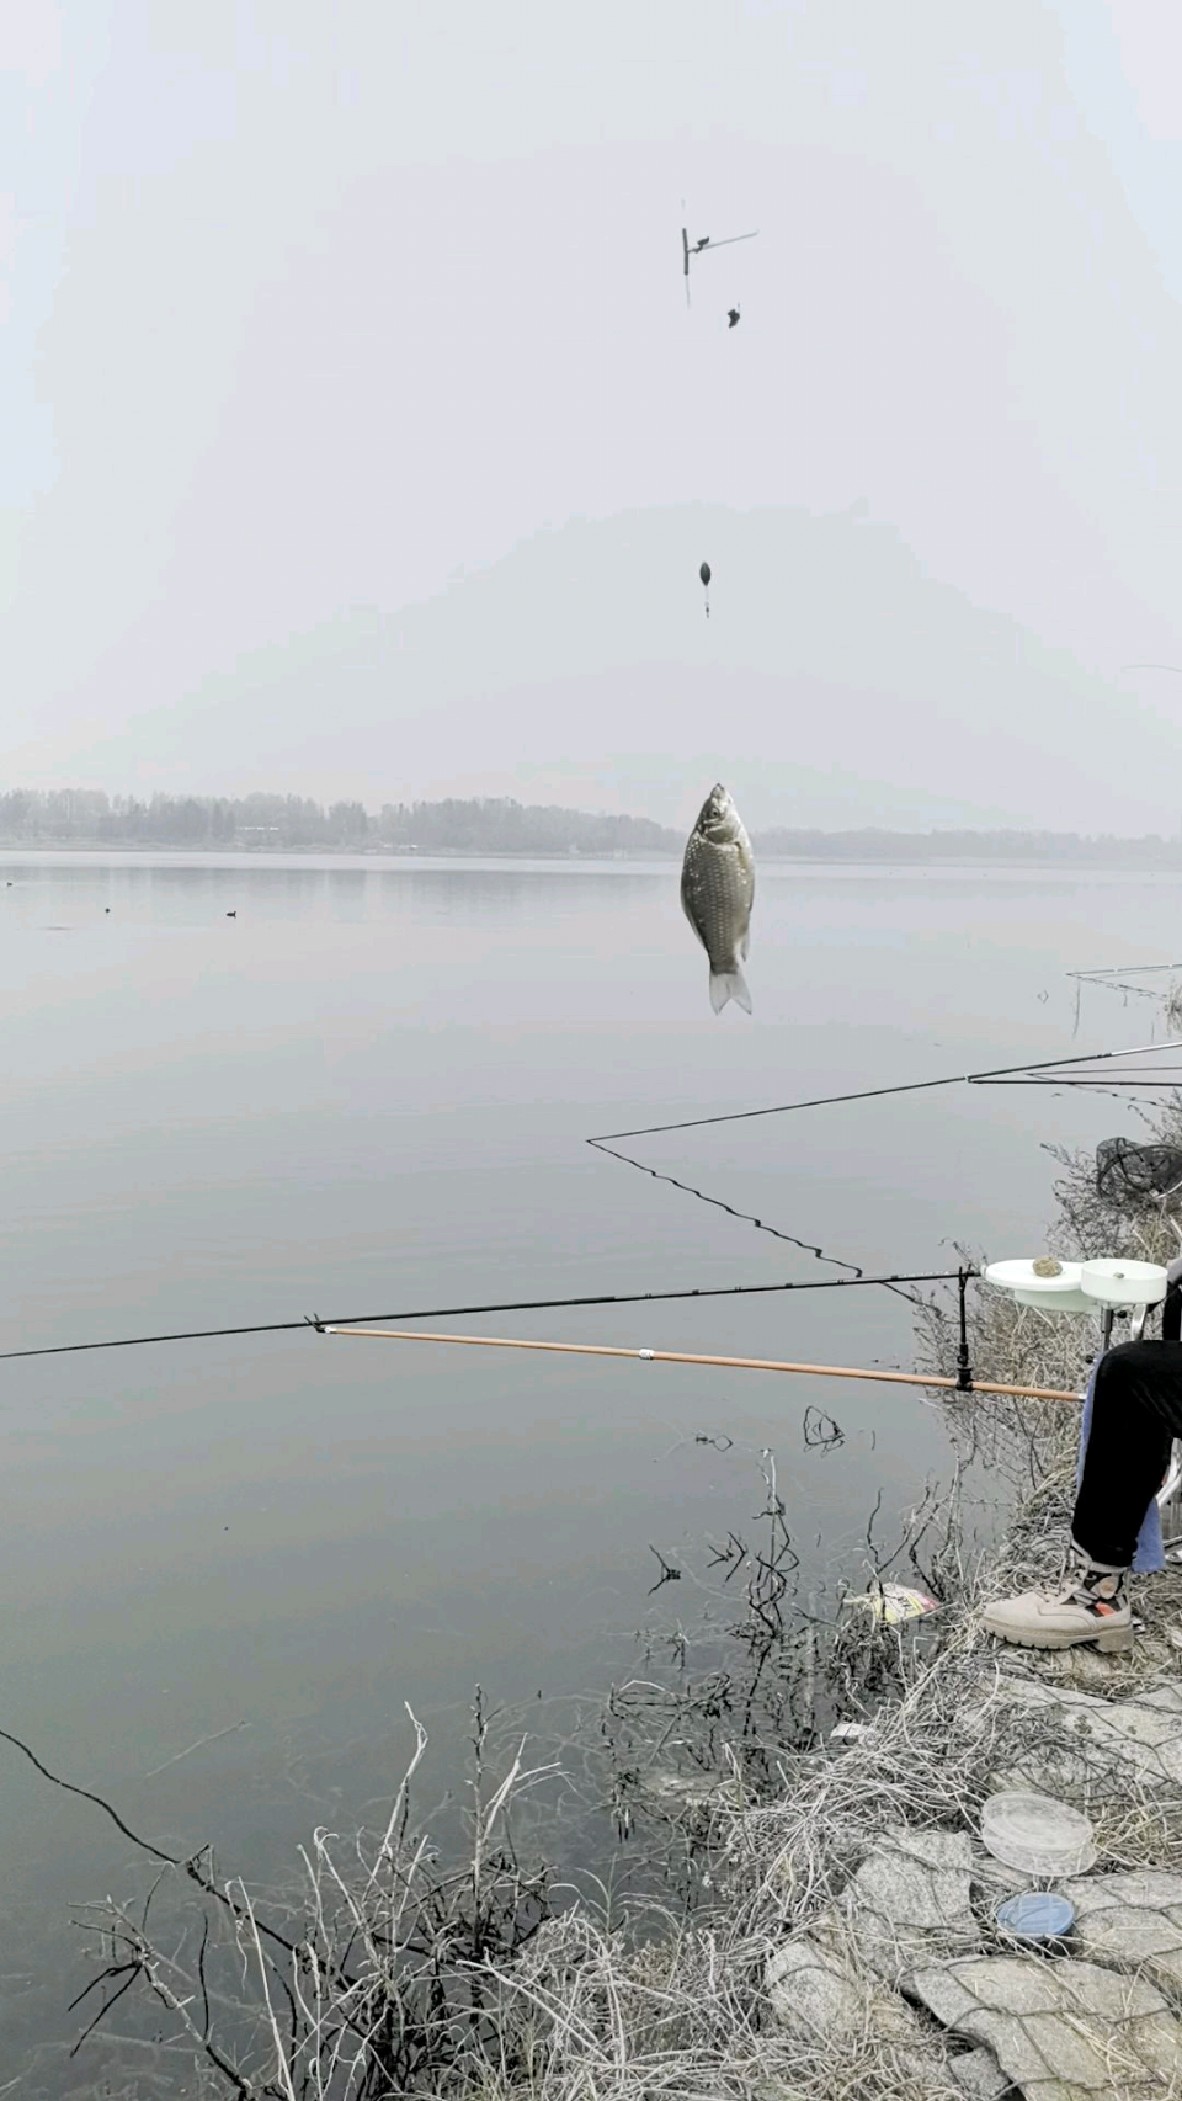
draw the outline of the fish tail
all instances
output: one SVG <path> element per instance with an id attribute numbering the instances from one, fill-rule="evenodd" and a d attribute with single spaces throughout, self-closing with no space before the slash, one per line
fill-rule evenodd
<path id="1" fill-rule="evenodd" d="M 715 1014 L 720 1013 L 727 1003 L 732 1000 L 745 1012 L 750 1015 L 752 1011 L 750 994 L 744 977 L 737 963 L 733 963 L 731 969 L 726 972 L 711 971 L 709 983 L 711 1005 Z"/>

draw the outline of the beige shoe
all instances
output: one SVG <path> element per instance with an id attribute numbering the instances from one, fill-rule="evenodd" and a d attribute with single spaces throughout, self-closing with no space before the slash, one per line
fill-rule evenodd
<path id="1" fill-rule="evenodd" d="M 1101 1652 L 1122 1651 L 1132 1646 L 1134 1639 L 1132 1616 L 1124 1578 L 1090 1570 L 1057 1595 L 1027 1593 L 1011 1599 L 992 1602 L 983 1609 L 983 1624 L 987 1632 L 1011 1643 L 1039 1649 L 1058 1650 L 1093 1641 Z"/>

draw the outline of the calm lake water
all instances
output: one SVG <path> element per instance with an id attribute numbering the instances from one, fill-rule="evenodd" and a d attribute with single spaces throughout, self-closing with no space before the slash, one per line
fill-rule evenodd
<path id="1" fill-rule="evenodd" d="M 1168 958 L 1177 939 L 1177 878 L 1026 871 L 764 866 L 749 973 L 756 1015 L 710 1014 L 705 960 L 680 916 L 675 866 L 234 860 L 0 855 L 6 1246 L 0 1348 L 166 1329 L 600 1291 L 672 1288 L 823 1274 L 811 1257 L 589 1150 L 588 1133 L 1144 1040 L 1155 1019 L 1149 1002 L 1088 990 L 1078 1016 L 1071 968 Z M 455 1781 L 475 1681 L 497 1702 L 554 1701 L 633 1669 L 656 1566 L 649 1545 L 686 1567 L 759 1506 L 758 1452 L 774 1449 L 795 1543 L 817 1580 L 859 1577 L 867 1513 L 881 1488 L 886 1528 L 949 1463 L 938 1413 L 916 1392 L 627 1363 L 323 1339 L 310 1332 L 3 1364 L 0 1719 L 63 1775 L 107 1794 L 138 1829 L 177 1851 L 214 1840 L 222 1868 L 273 1881 L 316 1822 L 354 1829 L 396 1781 L 408 1743 L 407 1701 L 431 1732 L 432 1794 Z M 1080 1143 L 1135 1126 L 1124 1104 L 1070 1091 L 962 1088 L 636 1141 L 646 1161 L 866 1268 L 947 1268 L 957 1239 L 999 1254 L 1038 1251 L 1055 1169 L 1039 1142 Z M 134 1853 L 88 1805 L 55 1792 L 0 1743 L 0 2073 L 22 2097 L 93 2092 L 94 2060 L 66 2065 L 67 2001 L 84 1980 L 70 1906 L 144 1886 Z M 909 1360 L 909 1309 L 890 1293 L 870 1291 L 485 1318 L 476 1331 L 854 1363 Z M 806 1449 L 801 1422 L 810 1402 L 831 1410 L 847 1434 L 839 1451 Z"/>

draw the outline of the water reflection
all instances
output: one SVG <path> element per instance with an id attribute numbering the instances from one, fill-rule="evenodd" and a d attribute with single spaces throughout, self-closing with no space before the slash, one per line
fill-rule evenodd
<path id="1" fill-rule="evenodd" d="M 588 1151 L 585 1134 L 731 1107 L 1061 1053 L 1070 1047 L 1076 966 L 1169 953 L 1173 888 L 1138 879 L 1015 872 L 770 869 L 762 877 L 751 946 L 755 1018 L 712 1016 L 671 864 L 621 869 L 10 858 L 1 865 L 0 991 L 5 1037 L 7 1259 L 0 1331 L 6 1345 L 319 1311 L 763 1280 L 815 1273 L 812 1257 Z M 795 1552 L 818 1582 L 856 1558 L 874 1496 L 900 1511 L 947 1462 L 939 1415 L 914 1394 L 583 1360 L 338 1345 L 310 1334 L 7 1367 L 0 1653 L 5 1723 L 180 1848 L 215 1837 L 225 1858 L 268 1881 L 314 1822 L 380 1796 L 400 1769 L 408 1698 L 430 1726 L 441 1791 L 460 1768 L 473 1683 L 507 1704 L 569 1700 L 633 1666 L 652 1573 L 650 1545 L 691 1571 L 705 1542 L 749 1522 L 755 1457 L 774 1448 Z M 954 1239 L 1017 1251 L 1039 1239 L 1053 1169 L 1040 1145 L 1109 1135 L 1115 1104 L 978 1089 L 646 1140 L 642 1156 L 658 1168 L 863 1267 L 944 1268 Z M 5 1763 L 0 1819 L 5 1895 L 0 1970 L 32 1975 L 0 2050 L 0 2081 L 23 2070 L 25 2048 L 65 2035 L 64 2000 L 79 1982 L 65 1924 L 72 1899 L 124 1883 L 127 1853 L 91 1816 Z M 883 1293 L 860 1292 L 530 1317 L 527 1332 L 567 1339 L 840 1362 L 905 1361 L 909 1310 Z M 1120 1041 L 1115 1002 L 1084 994 L 1084 1044 Z M 807 1407 L 827 1410 L 845 1434 L 838 1450 L 809 1448 Z M 173 1765 L 177 1751 L 242 1720 L 246 1727 Z M 66 2094 L 58 2058 L 41 2090 Z"/>

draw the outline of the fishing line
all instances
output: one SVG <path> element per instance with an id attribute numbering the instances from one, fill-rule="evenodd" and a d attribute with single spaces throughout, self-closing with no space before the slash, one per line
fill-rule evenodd
<path id="1" fill-rule="evenodd" d="M 285 1321 L 214 1327 L 0 1351 L 0 1362 L 159 1344 L 282 1333 L 324 1333 L 330 1328 L 350 1329 L 388 1321 L 438 1319 L 510 1311 L 559 1310 L 584 1307 L 612 1306 L 878 1286 L 890 1288 L 905 1284 L 959 1281 L 961 1272 L 899 1273 L 831 1279 L 812 1279 L 624 1294 L 601 1294 L 408 1310 L 398 1312 L 322 1318 L 313 1314 Z"/>
<path id="2" fill-rule="evenodd" d="M 1071 1088 L 1122 1101 L 1124 1095 L 1117 1089 L 1103 1087 L 1086 1079 L 1050 1078 L 1028 1082 L 1002 1080 L 986 1083 L 997 1087 L 1026 1085 L 1058 1089 Z M 1162 1077 L 1131 1078 L 1121 1083 L 1125 1089 L 1156 1088 L 1162 1086 Z M 1164 1107 L 1170 1106 L 1166 1098 L 1155 1096 L 1153 1100 L 1157 1106 Z"/>
<path id="3" fill-rule="evenodd" d="M 1080 972 L 1077 976 L 1079 983 L 1086 983 L 1097 989 L 1113 989 L 1154 1001 L 1161 1001 L 1166 995 L 1147 987 L 1131 984 L 1124 978 L 1107 973 L 1092 975 Z"/>
<path id="4" fill-rule="evenodd" d="M 620 1150 L 613 1140 L 663 1134 L 752 1119 L 804 1109 L 876 1099 L 958 1085 L 1021 1085 L 1076 1088 L 1121 1100 L 1120 1088 L 1158 1087 L 1174 1078 L 1173 1069 L 1157 1069 L 1152 1077 L 1112 1075 L 1117 1085 L 1105 1085 L 1075 1071 L 1075 1067 L 1126 1058 L 1157 1056 L 1163 1051 L 1182 1049 L 1182 1043 L 1170 1042 L 1107 1052 L 1099 1052 L 976 1073 L 960 1074 L 822 1097 L 808 1098 L 765 1108 L 726 1113 L 589 1137 L 584 1142 L 595 1150 L 812 1255 L 817 1260 L 851 1271 L 855 1279 L 863 1275 L 859 1265 L 841 1259 L 707 1192 Z M 919 1303 L 914 1294 L 893 1284 L 888 1287 L 913 1304 Z M 1166 1107 L 1164 1100 L 1154 1097 L 1153 1106 Z M 1173 966 L 1137 966 L 1148 970 Z M 1085 973 L 1072 973 L 1081 980 Z"/>
<path id="5" fill-rule="evenodd" d="M 1129 1112 L 1146 1120 L 1145 1113 L 1147 1108 L 1169 1109 L 1172 1105 L 1169 1098 L 1152 1094 L 1139 1100 L 1132 1100 L 1120 1091 L 1084 1081 L 1060 1082 L 1049 1081 L 1042 1084 L 1055 1088 L 1060 1083 L 1063 1087 L 1074 1086 L 1079 1092 L 1087 1091 L 1095 1096 L 1120 1102 Z M 1001 1085 L 1010 1083 L 999 1082 L 994 1084 Z"/>
<path id="6" fill-rule="evenodd" d="M 609 1157 L 723 1212 L 805 1252 L 821 1262 L 850 1271 L 852 1281 L 863 1280 L 864 1272 L 860 1265 L 828 1254 L 821 1248 L 742 1210 L 735 1206 L 611 1146 L 601 1140 L 587 1139 L 588 1145 Z M 919 1303 L 914 1294 L 891 1282 L 887 1287 L 913 1304 Z"/>
<path id="7" fill-rule="evenodd" d="M 1068 979 L 1076 982 L 1077 988 L 1085 984 L 1101 989 L 1115 989 L 1154 1001 L 1164 1002 L 1168 994 L 1149 987 L 1127 983 L 1128 979 L 1135 976 L 1162 974 L 1182 970 L 1182 963 L 1161 963 L 1149 965 L 1108 966 L 1085 970 L 1066 972 Z"/>

